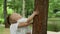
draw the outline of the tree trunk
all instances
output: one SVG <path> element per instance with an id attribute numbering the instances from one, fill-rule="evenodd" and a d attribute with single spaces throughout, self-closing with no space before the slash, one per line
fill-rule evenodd
<path id="1" fill-rule="evenodd" d="M 47 21 L 48 15 L 47 17 L 48 13 L 48 0 L 35 0 L 35 9 L 33 10 L 37 10 L 38 13 L 39 11 L 39 15 L 34 17 L 34 20 L 33 23 L 34 21 L 33 26 L 33 33 L 31 34 L 47 34 Z"/>
<path id="2" fill-rule="evenodd" d="M 13 7 L 15 14 L 17 11 L 15 7 L 15 1 L 17 0 L 13 0 L 14 4 L 13 2 L 13 6 L 14 8 Z"/>
<path id="3" fill-rule="evenodd" d="M 7 0 L 4 0 L 4 7 L 3 5 L 4 11 L 3 9 L 4 15 L 4 22 L 6 26 L 4 27 L 8 27 L 7 24 Z"/>
<path id="4" fill-rule="evenodd" d="M 25 0 L 23 0 L 23 5 L 22 16 L 25 17 Z"/>

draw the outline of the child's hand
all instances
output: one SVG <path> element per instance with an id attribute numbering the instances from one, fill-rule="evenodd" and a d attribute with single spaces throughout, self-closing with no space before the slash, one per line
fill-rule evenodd
<path id="1" fill-rule="evenodd" d="M 34 11 L 33 14 L 38 15 L 40 13 L 38 11 Z"/>

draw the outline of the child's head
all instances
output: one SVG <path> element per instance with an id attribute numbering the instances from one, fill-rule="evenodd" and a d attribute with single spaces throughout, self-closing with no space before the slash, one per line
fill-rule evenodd
<path id="1" fill-rule="evenodd" d="M 18 20 L 23 17 L 19 14 L 15 13 L 14 13 L 10 15 L 9 20 L 11 24 L 18 22 L 16 21 Z"/>

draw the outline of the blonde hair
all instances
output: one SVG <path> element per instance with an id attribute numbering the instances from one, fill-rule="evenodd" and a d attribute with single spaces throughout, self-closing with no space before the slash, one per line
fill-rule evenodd
<path id="1" fill-rule="evenodd" d="M 21 16 L 21 15 L 16 13 L 12 13 L 14 14 L 11 14 L 9 19 L 10 23 L 16 23 L 19 18 L 20 20 Z"/>

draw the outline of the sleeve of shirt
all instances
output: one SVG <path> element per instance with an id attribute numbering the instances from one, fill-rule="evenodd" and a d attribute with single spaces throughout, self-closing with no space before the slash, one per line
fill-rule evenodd
<path id="1" fill-rule="evenodd" d="M 18 29 L 18 24 L 25 22 L 24 23 L 27 21 L 27 18 L 22 18 L 18 20 L 16 26 Z"/>
<path id="2" fill-rule="evenodd" d="M 27 18 L 22 18 L 18 20 L 17 23 L 20 23 L 28 21 L 27 20 Z"/>

